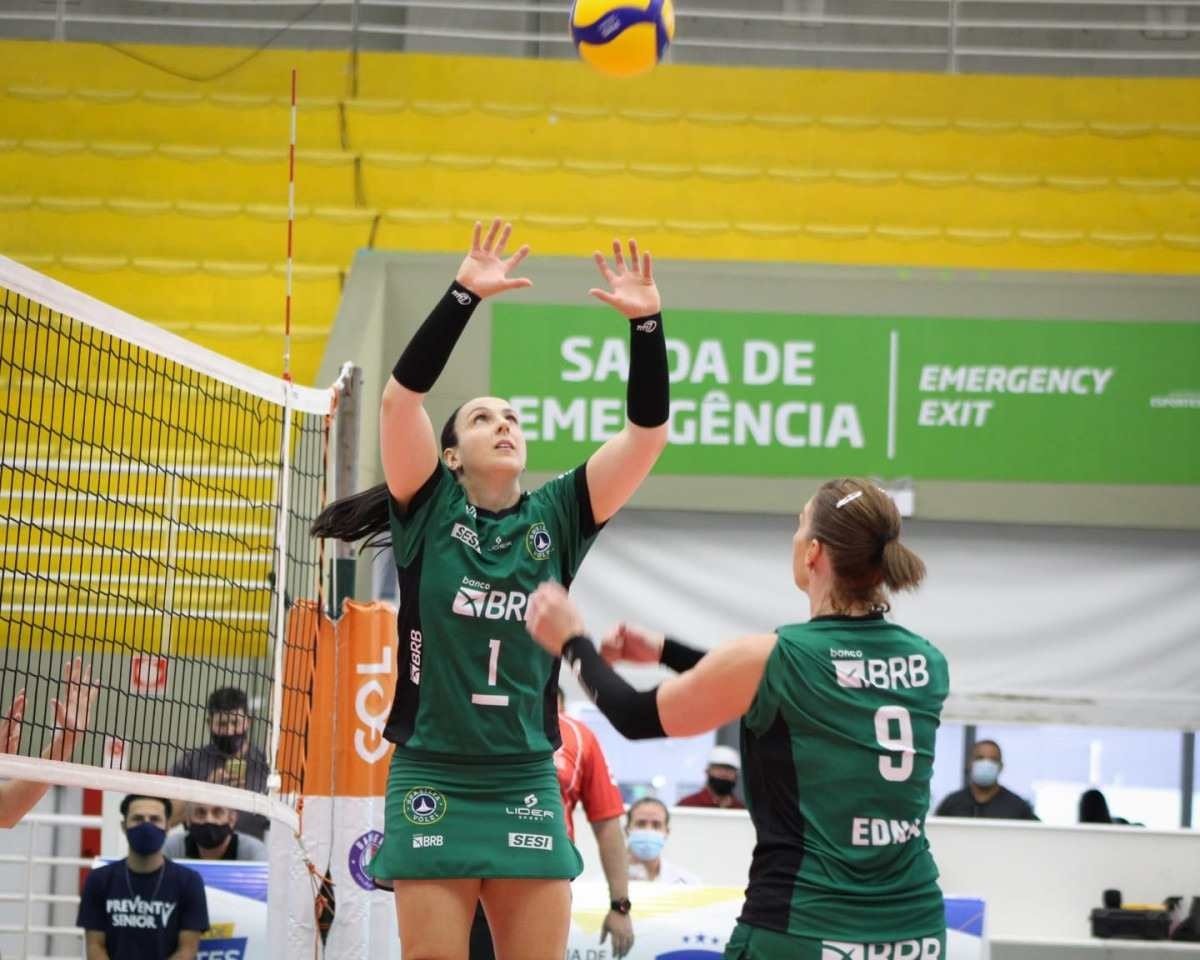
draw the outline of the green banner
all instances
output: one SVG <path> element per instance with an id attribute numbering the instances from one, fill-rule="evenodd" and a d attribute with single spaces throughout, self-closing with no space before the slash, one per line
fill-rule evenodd
<path id="1" fill-rule="evenodd" d="M 772 476 L 849 474 L 943 480 L 1123 484 L 1200 484 L 1200 324 L 1033 321 L 962 318 L 839 316 L 673 310 L 666 317 L 672 400 L 671 441 L 656 470 L 659 474 Z M 530 469 L 553 472 L 576 465 L 623 426 L 628 354 L 628 325 L 606 309 L 498 304 L 493 309 L 491 390 L 514 403 L 528 438 Z"/>

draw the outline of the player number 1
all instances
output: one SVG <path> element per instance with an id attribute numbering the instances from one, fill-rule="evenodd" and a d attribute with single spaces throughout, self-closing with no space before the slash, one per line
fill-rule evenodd
<path id="1" fill-rule="evenodd" d="M 493 638 L 489 640 L 490 652 L 488 679 L 488 685 L 493 687 L 497 685 L 498 663 L 501 645 L 501 640 Z"/>
<path id="2" fill-rule="evenodd" d="M 914 738 L 911 717 L 907 708 L 899 706 L 882 706 L 875 712 L 875 730 L 877 741 L 886 750 L 900 756 L 883 755 L 879 757 L 879 772 L 884 779 L 891 782 L 902 782 L 908 780 L 913 771 L 915 758 Z M 897 735 L 892 737 L 892 722 L 898 726 Z"/>
<path id="3" fill-rule="evenodd" d="M 498 679 L 498 663 L 502 640 L 491 638 L 489 642 L 490 653 L 489 658 L 487 685 L 490 689 L 496 687 Z M 509 707 L 509 696 L 505 694 L 498 694 L 490 693 L 473 693 L 470 698 L 473 705 L 484 707 Z"/>

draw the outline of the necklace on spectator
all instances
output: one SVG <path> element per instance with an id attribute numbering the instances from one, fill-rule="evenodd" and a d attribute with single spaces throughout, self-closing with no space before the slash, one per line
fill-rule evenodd
<path id="1" fill-rule="evenodd" d="M 165 868 L 166 864 L 165 861 L 159 869 L 159 876 L 149 900 L 156 900 L 158 894 L 166 871 Z M 127 859 L 124 864 L 127 884 L 131 899 L 141 896 L 133 891 L 130 872 Z"/>

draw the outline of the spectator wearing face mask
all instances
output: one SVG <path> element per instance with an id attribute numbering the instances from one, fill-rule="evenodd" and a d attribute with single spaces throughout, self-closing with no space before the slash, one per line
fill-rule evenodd
<path id="1" fill-rule="evenodd" d="M 968 786 L 945 797 L 935 811 L 935 816 L 1033 820 L 1039 820 L 1029 803 L 1016 794 L 1000 785 L 998 781 L 1003 765 L 1001 749 L 994 740 L 981 740 L 975 744 L 968 770 Z"/>
<path id="2" fill-rule="evenodd" d="M 246 692 L 238 688 L 227 687 L 214 690 L 210 695 L 206 706 L 210 741 L 205 746 L 182 753 L 170 771 L 172 776 L 227 785 L 265 794 L 269 765 L 263 751 L 251 743 L 250 731 L 251 723 Z M 262 841 L 270 824 L 269 818 L 259 814 L 245 813 L 240 816 L 240 831 Z M 171 821 L 171 827 L 182 821 L 183 811 L 179 810 Z"/>
<path id="3" fill-rule="evenodd" d="M 130 849 L 126 857 L 90 871 L 81 895 L 76 925 L 85 930 L 85 955 L 88 960 L 196 960 L 201 935 L 209 926 L 204 882 L 198 873 L 165 857 L 162 851 L 172 804 L 167 799 L 129 794 L 121 803 L 122 827 Z"/>
<path id="4" fill-rule="evenodd" d="M 692 885 L 700 882 L 696 876 L 666 860 L 661 854 L 669 834 L 669 811 L 661 801 L 650 797 L 645 797 L 634 802 L 627 813 L 626 822 L 627 845 L 629 852 L 629 879 L 634 880 L 676 885 Z"/>
<path id="5" fill-rule="evenodd" d="M 267 861 L 267 850 L 265 844 L 254 837 L 236 830 L 238 812 L 221 806 L 190 802 L 187 806 L 185 821 L 186 833 L 174 833 L 167 839 L 163 852 L 170 859 L 180 859 Z"/>
<path id="6" fill-rule="evenodd" d="M 734 794 L 741 765 L 740 757 L 737 751 L 727 746 L 715 746 L 710 753 L 706 770 L 706 785 L 698 791 L 681 799 L 677 806 L 734 809 L 745 809 L 744 805 Z"/>

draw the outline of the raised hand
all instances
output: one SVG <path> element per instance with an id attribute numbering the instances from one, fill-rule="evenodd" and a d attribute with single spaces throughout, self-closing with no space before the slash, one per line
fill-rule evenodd
<path id="1" fill-rule="evenodd" d="M 613 248 L 615 268 L 611 268 L 603 255 L 597 251 L 593 256 L 601 275 L 610 289 L 591 288 L 589 294 L 614 308 L 630 319 L 638 319 L 652 316 L 661 312 L 661 298 L 653 277 L 653 262 L 650 252 L 640 254 L 636 240 L 630 239 L 629 244 L 629 261 L 628 266 L 619 240 L 613 240 Z"/>
<path id="2" fill-rule="evenodd" d="M 472 245 L 456 276 L 457 283 L 473 292 L 482 299 L 512 290 L 532 286 L 532 281 L 527 278 L 513 278 L 508 275 L 528 256 L 530 249 L 528 245 L 521 246 L 512 256 L 505 258 L 504 252 L 512 232 L 512 225 L 497 218 L 493 221 L 485 239 L 481 222 L 475 222 Z"/>
<path id="3" fill-rule="evenodd" d="M 52 699 L 51 703 L 54 713 L 54 729 L 73 734 L 85 732 L 89 723 L 92 706 L 98 694 L 98 687 L 92 684 L 90 666 L 85 667 L 81 658 L 76 658 L 64 669 L 64 679 L 66 683 L 66 692 L 63 700 Z"/>
<path id="4" fill-rule="evenodd" d="M 66 761 L 74 748 L 77 737 L 86 731 L 90 718 L 91 710 L 100 688 L 92 684 L 90 666 L 85 668 L 81 658 L 76 658 L 64 668 L 65 693 L 62 700 L 52 698 L 51 705 L 54 716 L 53 736 L 49 745 L 43 752 L 43 758 Z"/>
<path id="5" fill-rule="evenodd" d="M 8 715 L 0 720 L 0 753 L 17 753 L 19 748 L 21 725 L 26 701 L 25 690 L 21 689 L 17 694 L 10 708 Z"/>
<path id="6" fill-rule="evenodd" d="M 601 642 L 600 653 L 604 660 L 611 665 L 620 661 L 659 664 L 666 635 L 634 625 L 620 623 L 606 634 Z"/>

